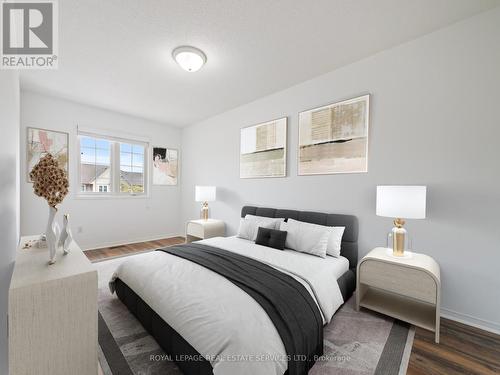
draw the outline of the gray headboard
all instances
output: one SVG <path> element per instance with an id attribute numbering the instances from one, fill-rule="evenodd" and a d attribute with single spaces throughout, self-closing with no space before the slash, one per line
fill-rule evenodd
<path id="1" fill-rule="evenodd" d="M 341 255 L 345 257 L 349 260 L 349 268 L 355 268 L 358 261 L 358 221 L 356 217 L 352 215 L 335 214 L 331 214 L 316 212 L 302 211 L 250 206 L 244 206 L 241 211 L 241 218 L 248 214 L 267 217 L 282 218 L 288 219 L 289 218 L 296 220 L 315 224 L 331 226 L 344 226 L 345 230 L 342 240 Z"/>

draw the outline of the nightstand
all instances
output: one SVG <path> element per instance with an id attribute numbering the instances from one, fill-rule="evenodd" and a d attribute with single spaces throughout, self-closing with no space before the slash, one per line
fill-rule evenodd
<path id="1" fill-rule="evenodd" d="M 411 252 L 406 252 L 404 257 L 392 257 L 392 250 L 385 248 L 375 248 L 360 261 L 357 267 L 356 309 L 363 307 L 390 316 L 428 330 L 435 332 L 435 342 L 439 344 L 440 312 L 440 271 L 439 266 L 434 259 L 427 255 Z"/>
<path id="2" fill-rule="evenodd" d="M 214 219 L 208 219 L 206 220 L 201 219 L 197 220 L 192 220 L 186 223 L 186 243 L 219 236 L 224 236 L 225 232 L 225 225 L 223 221 Z"/>

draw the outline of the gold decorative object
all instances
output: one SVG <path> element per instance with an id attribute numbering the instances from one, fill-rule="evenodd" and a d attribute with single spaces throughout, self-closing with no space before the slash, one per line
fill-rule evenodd
<path id="1" fill-rule="evenodd" d="M 45 199 L 50 207 L 54 207 L 63 201 L 69 190 L 69 184 L 65 170 L 59 166 L 58 161 L 49 153 L 42 157 L 39 161 L 33 168 L 30 174 L 30 178 L 33 182 L 33 188 L 36 195 Z"/>
<path id="2" fill-rule="evenodd" d="M 49 264 L 55 264 L 56 246 L 59 233 L 59 228 L 54 219 L 57 212 L 56 206 L 62 202 L 69 190 L 69 184 L 66 171 L 60 167 L 58 161 L 50 153 L 46 153 L 33 168 L 29 175 L 33 183 L 33 188 L 36 195 L 45 199 L 49 206 L 49 218 L 45 235 L 50 256 Z"/>

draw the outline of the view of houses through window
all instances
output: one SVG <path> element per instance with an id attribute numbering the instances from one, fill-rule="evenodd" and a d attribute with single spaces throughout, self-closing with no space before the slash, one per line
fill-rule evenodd
<path id="1" fill-rule="evenodd" d="M 81 192 L 106 192 L 111 191 L 112 178 L 111 177 L 111 142 L 107 140 L 88 137 L 80 137 L 80 174 Z"/>
<path id="2" fill-rule="evenodd" d="M 120 192 L 144 193 L 144 147 L 141 145 L 130 144 L 124 143 L 120 143 Z"/>
<path id="3" fill-rule="evenodd" d="M 116 194 L 127 193 L 134 195 L 145 193 L 146 189 L 145 177 L 146 163 L 145 155 L 146 153 L 146 145 L 132 142 L 124 142 L 108 139 L 84 135 L 80 135 L 80 193 Z"/>

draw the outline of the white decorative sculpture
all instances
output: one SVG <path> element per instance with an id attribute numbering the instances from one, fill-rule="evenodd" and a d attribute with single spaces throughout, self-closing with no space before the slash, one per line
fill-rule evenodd
<path id="1" fill-rule="evenodd" d="M 70 249 L 69 247 L 73 239 L 71 229 L 69 225 L 69 214 L 65 214 L 64 216 L 63 223 L 63 227 L 59 239 L 58 244 L 59 242 L 59 247 L 63 247 L 63 252 L 65 255 L 69 253 Z"/>
<path id="2" fill-rule="evenodd" d="M 55 216 L 57 212 L 56 208 L 52 206 L 49 206 L 49 214 L 47 226 L 45 235 L 46 235 L 47 246 L 49 250 L 49 264 L 54 264 L 56 255 L 57 244 L 57 240 L 59 233 L 59 228 L 55 220 Z"/>

